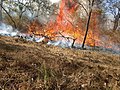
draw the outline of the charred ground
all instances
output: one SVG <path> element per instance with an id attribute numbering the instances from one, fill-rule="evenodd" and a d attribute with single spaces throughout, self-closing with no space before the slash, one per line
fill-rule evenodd
<path id="1" fill-rule="evenodd" d="M 120 57 L 117 53 L 117 55 L 109 53 L 100 52 L 100 51 L 81 50 L 62 48 L 53 46 L 49 46 L 42 43 L 37 43 L 28 41 L 18 38 L 6 37 L 0 36 L 0 89 L 3 90 L 120 90 Z"/>

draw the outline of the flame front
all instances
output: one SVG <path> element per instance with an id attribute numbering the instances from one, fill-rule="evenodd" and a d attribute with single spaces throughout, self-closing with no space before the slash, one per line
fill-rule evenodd
<path id="1" fill-rule="evenodd" d="M 61 0 L 59 8 L 59 11 L 55 21 L 53 22 L 54 21 L 50 21 L 44 26 L 43 26 L 38 22 L 36 21 L 38 20 L 33 21 L 29 26 L 28 31 L 28 33 L 41 36 L 42 35 L 47 37 L 51 40 L 60 40 L 62 38 L 68 37 L 72 39 L 75 39 L 76 40 L 75 43 L 80 44 L 82 44 L 84 38 L 86 27 L 86 21 L 88 20 L 79 17 L 78 12 L 80 7 L 79 7 L 78 3 L 75 2 L 75 0 Z M 100 34 L 98 26 L 99 18 L 98 20 L 99 13 L 97 11 L 93 11 L 92 14 L 90 22 L 89 30 L 86 41 L 86 45 L 91 46 L 103 46 L 102 42 L 100 38 L 100 37 L 99 33 Z M 108 48 L 110 47 L 109 45 Z"/>

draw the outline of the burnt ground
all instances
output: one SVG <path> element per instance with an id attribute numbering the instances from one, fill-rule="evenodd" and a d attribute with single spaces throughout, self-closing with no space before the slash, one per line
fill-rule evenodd
<path id="1" fill-rule="evenodd" d="M 62 48 L 53 46 L 49 46 L 42 43 L 37 43 L 28 41 L 18 38 L 6 37 L 0 36 L 0 90 L 120 90 L 120 57 L 118 54 L 114 54 L 97 51 L 69 49 L 67 48 Z"/>

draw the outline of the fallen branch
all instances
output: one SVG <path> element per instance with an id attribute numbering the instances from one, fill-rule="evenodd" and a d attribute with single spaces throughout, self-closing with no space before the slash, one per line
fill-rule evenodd
<path id="1" fill-rule="evenodd" d="M 71 40 L 69 39 L 73 40 L 72 44 L 71 45 L 72 48 L 74 48 L 74 45 L 77 38 L 67 37 L 63 35 L 63 34 L 59 32 L 58 34 L 60 34 L 60 36 L 50 37 L 46 35 L 42 34 L 37 34 L 33 33 L 33 35 L 38 36 L 44 37 L 44 38 L 52 41 L 51 38 L 60 37 L 68 39 L 66 40 Z"/>

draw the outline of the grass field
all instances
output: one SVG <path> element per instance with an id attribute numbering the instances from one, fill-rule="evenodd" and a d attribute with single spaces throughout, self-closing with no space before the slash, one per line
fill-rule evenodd
<path id="1" fill-rule="evenodd" d="M 18 38 L 6 37 L 0 36 L 0 90 L 120 90 L 120 55 L 118 54 L 114 54 L 100 51 L 86 50 L 82 50 L 63 48 L 53 46 L 49 46 L 42 43 L 37 43 L 28 41 Z"/>

